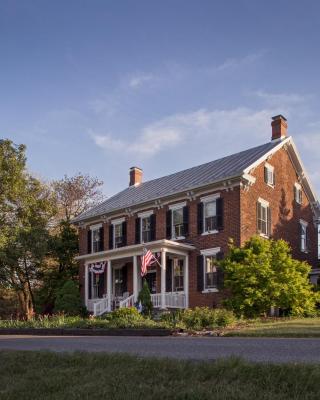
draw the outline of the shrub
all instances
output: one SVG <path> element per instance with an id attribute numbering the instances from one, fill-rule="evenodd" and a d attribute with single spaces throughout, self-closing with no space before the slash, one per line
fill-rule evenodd
<path id="1" fill-rule="evenodd" d="M 67 315 L 79 315 L 82 311 L 82 307 L 80 297 L 79 289 L 75 282 L 71 281 L 67 281 L 57 292 L 57 296 L 55 302 L 55 312 L 65 313 Z"/>
<path id="2" fill-rule="evenodd" d="M 130 307 L 128 308 L 122 308 L 105 315 L 103 318 L 108 321 L 108 327 L 115 328 L 132 328 L 157 327 L 157 324 L 149 318 L 146 318 L 138 312 L 138 310 L 134 307 Z"/>
<path id="3" fill-rule="evenodd" d="M 142 312 L 145 316 L 146 315 L 150 316 L 152 311 L 153 307 L 151 299 L 150 291 L 147 283 L 145 279 L 143 282 L 143 286 L 138 296 L 138 303 L 140 303 L 141 301 L 142 307 Z"/>

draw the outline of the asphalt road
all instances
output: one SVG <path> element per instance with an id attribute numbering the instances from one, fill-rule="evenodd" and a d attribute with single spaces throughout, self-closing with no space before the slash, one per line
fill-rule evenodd
<path id="1" fill-rule="evenodd" d="M 198 338 L 188 337 L 99 337 L 51 336 L 13 336 L 0 336 L 0 350 L 46 350 L 58 352 L 86 351 L 91 352 L 106 352 L 113 353 L 117 352 L 133 354 L 148 357 L 166 357 L 180 359 L 205 360 L 211 360 L 225 357 L 238 356 L 248 360 L 262 362 L 315 362 L 320 363 L 320 339 L 280 338 L 220 338 L 204 337 Z"/>

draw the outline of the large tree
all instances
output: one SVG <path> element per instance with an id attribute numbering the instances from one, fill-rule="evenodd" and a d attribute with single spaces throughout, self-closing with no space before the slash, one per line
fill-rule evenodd
<path id="1" fill-rule="evenodd" d="M 315 294 L 309 281 L 310 266 L 306 263 L 293 259 L 291 255 L 288 243 L 282 240 L 269 240 L 256 236 L 245 243 L 244 247 L 236 247 L 230 244 L 230 253 L 222 263 L 225 276 L 224 282 L 226 288 L 230 290 L 231 296 L 225 301 L 226 305 L 233 309 L 238 315 L 243 315 L 247 317 L 254 317 L 267 314 L 271 307 L 280 308 L 287 311 L 289 315 L 302 315 L 309 314 L 314 312 L 318 294 Z"/>

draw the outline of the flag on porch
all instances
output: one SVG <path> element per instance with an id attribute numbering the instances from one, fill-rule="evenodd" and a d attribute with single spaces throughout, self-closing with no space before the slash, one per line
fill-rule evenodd
<path id="1" fill-rule="evenodd" d="M 154 255 L 151 251 L 144 248 L 143 252 L 143 256 L 141 258 L 141 275 L 142 277 L 146 275 L 148 266 L 158 261 Z"/>
<path id="2" fill-rule="evenodd" d="M 90 265 L 89 270 L 89 271 L 94 273 L 95 274 L 103 274 L 105 270 L 105 262 L 102 262 L 98 263 L 94 263 Z"/>

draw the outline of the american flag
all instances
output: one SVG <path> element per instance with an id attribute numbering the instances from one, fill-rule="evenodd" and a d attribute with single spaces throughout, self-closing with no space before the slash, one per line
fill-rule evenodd
<path id="1" fill-rule="evenodd" d="M 146 275 L 147 273 L 147 267 L 158 260 L 156 258 L 151 251 L 144 248 L 143 252 L 143 256 L 141 258 L 141 275 L 142 277 Z"/>

